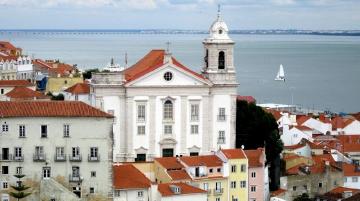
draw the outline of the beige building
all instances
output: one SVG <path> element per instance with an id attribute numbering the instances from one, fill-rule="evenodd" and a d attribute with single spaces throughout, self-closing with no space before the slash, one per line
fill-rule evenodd
<path id="1" fill-rule="evenodd" d="M 31 101 L 27 102 L 0 102 L 1 119 L 0 150 L 0 182 L 2 186 L 1 196 L 7 196 L 11 185 L 15 184 L 16 179 L 13 175 L 17 173 L 25 174 L 25 183 L 31 186 L 32 200 L 40 200 L 39 196 L 47 195 L 56 200 L 67 200 L 75 195 L 82 198 L 90 198 L 94 196 L 104 199 L 108 199 L 112 192 L 112 137 L 113 117 L 108 114 L 81 102 L 65 101 Z"/>

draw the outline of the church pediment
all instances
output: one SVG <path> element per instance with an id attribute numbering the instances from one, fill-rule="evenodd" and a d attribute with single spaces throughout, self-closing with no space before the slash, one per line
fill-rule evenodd
<path id="1" fill-rule="evenodd" d="M 159 143 L 161 145 L 173 145 L 177 144 L 177 141 L 175 139 L 171 138 L 166 138 L 162 139 Z"/>

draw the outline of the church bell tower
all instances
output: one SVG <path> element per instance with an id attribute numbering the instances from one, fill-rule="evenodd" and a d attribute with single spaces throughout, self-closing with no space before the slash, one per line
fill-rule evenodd
<path id="1" fill-rule="evenodd" d="M 224 85 L 232 85 L 237 84 L 236 77 L 236 73 L 234 65 L 234 48 L 235 42 L 229 37 L 228 32 L 228 28 L 226 24 L 221 17 L 220 7 L 219 5 L 217 18 L 212 24 L 209 31 L 209 36 L 203 41 L 204 49 L 204 64 L 202 72 L 207 78 L 215 84 Z"/>

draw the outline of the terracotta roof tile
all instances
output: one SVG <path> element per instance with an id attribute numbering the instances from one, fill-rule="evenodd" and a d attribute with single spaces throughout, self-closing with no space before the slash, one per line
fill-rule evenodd
<path id="1" fill-rule="evenodd" d="M 49 98 L 49 97 L 37 91 L 32 90 L 27 87 L 23 87 L 22 86 L 18 87 L 14 87 L 13 90 L 12 90 L 6 94 L 7 97 L 19 99 L 37 98 L 38 99 L 45 99 Z"/>
<path id="2" fill-rule="evenodd" d="M 124 70 L 125 78 L 127 82 L 129 82 L 139 78 L 152 71 L 162 66 L 163 66 L 164 62 L 165 50 L 151 50 L 150 52 L 137 62 L 137 63 L 130 67 Z M 205 80 L 205 78 L 201 75 L 191 70 L 183 65 L 174 58 L 172 56 L 172 61 L 175 66 L 189 73 L 190 73 L 199 78 Z"/>
<path id="3" fill-rule="evenodd" d="M 73 94 L 89 94 L 90 92 L 90 85 L 86 83 L 78 83 L 66 89 L 65 91 Z"/>
<path id="4" fill-rule="evenodd" d="M 262 167 L 264 164 L 265 160 L 266 159 L 261 156 L 264 156 L 264 150 L 263 148 L 259 148 L 255 150 L 244 150 L 245 153 L 248 159 L 249 167 Z M 262 159 L 264 160 L 263 162 L 261 161 Z"/>
<path id="5" fill-rule="evenodd" d="M 294 145 L 284 146 L 284 149 L 291 150 L 293 150 L 301 148 L 306 146 L 306 144 L 304 143 L 300 143 L 302 142 L 299 143 Z"/>
<path id="6" fill-rule="evenodd" d="M 2 87 L 8 86 L 12 87 L 19 86 L 34 86 L 33 84 L 26 80 L 0 80 L 0 86 L 4 86 Z"/>
<path id="7" fill-rule="evenodd" d="M 17 48 L 9 42 L 5 41 L 0 41 L 0 49 L 13 50 L 17 50 L 20 48 Z"/>
<path id="8" fill-rule="evenodd" d="M 171 170 L 167 171 L 167 172 L 172 179 L 173 181 L 186 180 L 191 180 L 191 178 L 185 170 Z"/>
<path id="9" fill-rule="evenodd" d="M 176 157 L 163 157 L 161 158 L 155 158 L 155 162 L 156 161 L 162 165 L 165 169 L 170 170 L 170 169 L 175 170 L 179 170 L 185 167 L 180 163 Z"/>
<path id="10" fill-rule="evenodd" d="M 354 116 L 359 122 L 360 120 L 360 112 L 356 113 L 351 115 Z"/>
<path id="11" fill-rule="evenodd" d="M 326 193 L 320 198 L 327 198 L 327 200 L 343 200 L 340 198 L 343 198 L 343 194 L 346 192 L 352 192 L 353 195 L 358 194 L 360 191 L 359 189 L 348 188 L 344 187 L 337 187 Z"/>
<path id="12" fill-rule="evenodd" d="M 0 112 L 3 117 L 103 117 L 112 118 L 113 116 L 102 111 L 98 109 L 79 101 L 24 101 L 20 102 L 4 101 L 0 101 Z"/>
<path id="13" fill-rule="evenodd" d="M 282 116 L 281 112 L 273 109 L 265 109 L 267 112 L 272 114 L 276 121 L 277 120 L 278 121 Z"/>
<path id="14" fill-rule="evenodd" d="M 306 126 L 301 125 L 299 126 L 292 126 L 294 127 L 301 131 L 310 131 L 314 130 Z"/>
<path id="15" fill-rule="evenodd" d="M 217 167 L 222 166 L 222 161 L 217 156 L 213 155 L 203 155 L 201 156 L 185 156 L 181 157 L 181 161 L 187 165 L 190 166 L 202 166 L 213 167 Z"/>
<path id="16" fill-rule="evenodd" d="M 343 163 L 342 168 L 343 168 L 344 176 L 360 176 L 360 167 L 353 164 L 351 164 Z"/>
<path id="17" fill-rule="evenodd" d="M 135 167 L 134 166 L 130 164 L 125 164 L 127 165 L 114 165 L 113 168 L 113 187 L 116 189 L 133 189 L 146 188 L 150 188 L 151 184 L 151 181 L 141 172 Z"/>
<path id="18" fill-rule="evenodd" d="M 200 194 L 207 193 L 207 191 L 201 189 L 190 185 L 185 183 L 161 183 L 163 184 L 158 184 L 158 190 L 160 194 L 164 197 L 169 196 L 173 196 L 187 194 L 195 194 L 202 193 Z M 180 188 L 180 190 L 179 194 L 175 194 L 171 189 L 171 184 Z"/>
<path id="19" fill-rule="evenodd" d="M 237 98 L 238 101 L 245 101 L 249 103 L 255 103 L 256 101 L 256 99 L 252 96 L 242 96 L 238 95 Z"/>
<path id="20" fill-rule="evenodd" d="M 297 125 L 301 126 L 302 124 L 303 126 L 303 122 L 304 123 L 310 119 L 312 118 L 308 116 L 300 116 L 298 117 L 297 115 L 297 119 L 296 122 L 297 120 Z"/>
<path id="21" fill-rule="evenodd" d="M 278 190 L 274 191 L 271 192 L 271 195 L 274 196 L 278 196 L 286 192 L 287 190 L 279 188 Z"/>
<path id="22" fill-rule="evenodd" d="M 246 159 L 246 154 L 245 156 L 244 150 L 240 149 L 222 149 L 221 152 L 229 159 Z"/>

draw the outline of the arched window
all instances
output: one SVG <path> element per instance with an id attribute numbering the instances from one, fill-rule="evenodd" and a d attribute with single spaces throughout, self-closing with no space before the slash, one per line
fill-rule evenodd
<path id="1" fill-rule="evenodd" d="M 205 57 L 204 58 L 206 68 L 207 66 L 208 68 L 208 61 L 209 51 L 210 50 L 206 49 Z"/>
<path id="2" fill-rule="evenodd" d="M 218 69 L 225 69 L 225 55 L 224 51 L 220 51 L 219 53 L 218 62 Z"/>
<path id="3" fill-rule="evenodd" d="M 171 100 L 167 100 L 164 102 L 163 111 L 163 116 L 164 120 L 172 120 L 173 118 L 173 104 Z"/>

